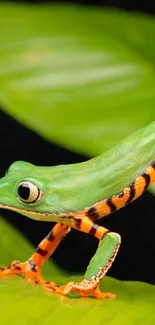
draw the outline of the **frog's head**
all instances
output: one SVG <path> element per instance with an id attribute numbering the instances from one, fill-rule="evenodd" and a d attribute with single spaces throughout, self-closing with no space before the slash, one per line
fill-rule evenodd
<path id="1" fill-rule="evenodd" d="M 60 171 L 56 172 L 56 167 L 44 167 L 38 167 L 26 162 L 21 161 L 17 161 L 11 165 L 4 177 L 0 179 L 0 208 L 9 209 L 18 212 L 27 216 L 34 219 L 43 220 L 48 220 L 48 214 L 50 215 L 49 218 L 50 221 L 56 221 L 54 215 L 57 216 L 57 212 L 59 205 L 59 196 L 55 193 L 51 193 L 51 187 L 49 186 L 51 179 L 53 180 Z M 54 211 L 53 215 L 53 219 L 51 215 L 53 210 Z M 48 168 L 50 169 L 50 173 L 48 169 Z"/>
<path id="2" fill-rule="evenodd" d="M 17 161 L 11 165 L 4 177 L 0 179 L 0 208 L 9 209 L 20 213 L 34 219 L 49 221 L 61 221 L 58 217 L 64 215 L 64 218 L 69 213 L 84 209 L 87 206 L 89 206 L 95 202 L 103 196 L 102 191 L 98 187 L 98 181 L 95 189 L 94 180 L 92 176 L 92 162 L 90 165 L 83 163 L 68 165 L 63 165 L 48 167 L 42 167 L 21 161 Z M 94 198 L 94 192 L 96 196 Z"/>

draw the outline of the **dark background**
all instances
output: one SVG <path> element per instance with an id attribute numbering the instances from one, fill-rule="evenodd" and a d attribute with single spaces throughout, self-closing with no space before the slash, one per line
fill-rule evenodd
<path id="1" fill-rule="evenodd" d="M 155 198 L 147 191 L 144 195 L 127 207 L 101 220 L 100 223 L 111 230 L 120 233 L 122 237 L 122 243 L 120 251 L 117 258 L 108 274 L 119 279 L 138 280 L 155 284 L 155 267 L 154 263 L 155 249 L 155 220 L 154 216 L 155 206 Z M 0 150 L 1 154 L 0 177 L 3 176 L 6 170 L 13 161 L 20 160 L 25 160 L 37 165 L 50 165 L 79 162 L 88 159 L 88 157 L 76 154 L 70 151 L 44 140 L 33 132 L 21 125 L 0 110 Z M 63 241 L 53 256 L 55 260 L 59 265 L 72 272 L 84 272 L 89 261 L 95 252 L 97 245 L 96 240 L 88 235 L 73 230 Z M 13 224 L 18 229 L 36 246 L 39 242 L 53 227 L 52 223 L 34 221 L 22 216 L 9 211 L 2 211 L 1 214 L 8 222 Z M 153 15 L 155 12 L 155 3 L 152 1 L 142 1 L 138 3 L 130 1 L 94 1 L 74 1 L 74 3 L 97 5 L 109 7 L 122 8 L 132 11 L 142 11 Z M 27 1 L 37 5 L 40 1 Z M 49 3 L 53 1 L 45 1 Z M 60 3 L 58 0 L 54 2 Z"/>
<path id="2" fill-rule="evenodd" d="M 143 12 L 153 14 L 155 13 L 155 1 L 151 0 L 143 0 L 139 1 L 127 0 L 67 0 L 69 1 L 61 0 L 62 1 L 57 0 L 53 1 L 49 0 L 43 1 L 45 0 L 29 0 L 21 1 L 17 0 L 16 2 L 23 3 L 33 3 L 37 5 L 37 4 L 42 3 L 55 3 L 59 4 L 63 3 L 73 3 L 80 4 L 85 6 L 89 6 L 89 5 L 93 6 L 97 6 L 115 8 L 121 8 L 126 10 Z M 7 0 L 4 2 L 10 2 L 12 1 Z"/>

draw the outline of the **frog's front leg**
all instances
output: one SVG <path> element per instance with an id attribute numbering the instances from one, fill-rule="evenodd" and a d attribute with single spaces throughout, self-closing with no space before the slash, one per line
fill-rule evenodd
<path id="1" fill-rule="evenodd" d="M 84 280 L 79 283 L 74 282 L 70 282 L 67 284 L 56 288 L 56 293 L 60 294 L 65 295 L 73 291 L 79 292 L 83 296 L 87 296 L 91 294 L 100 299 L 109 298 L 114 298 L 116 294 L 101 292 L 99 288 L 100 283 L 103 277 L 111 266 L 118 252 L 121 240 L 119 234 L 115 233 L 109 231 L 105 228 L 93 223 L 88 217 L 76 218 L 74 221 L 74 227 L 77 229 L 95 236 L 95 237 L 99 239 L 99 246 L 96 253 L 90 262 L 84 277 Z M 50 290 L 50 285 L 48 285 L 48 289 Z"/>
<path id="2" fill-rule="evenodd" d="M 11 275 L 21 274 L 25 275 L 25 278 L 30 282 L 39 283 L 43 285 L 43 286 L 48 283 L 48 282 L 44 280 L 41 274 L 41 270 L 43 263 L 47 261 L 50 256 L 54 251 L 58 245 L 65 235 L 67 235 L 70 230 L 69 226 L 58 223 L 57 223 L 52 230 L 47 236 L 39 245 L 34 253 L 26 262 L 22 262 L 16 261 L 12 262 L 9 267 L 1 267 L 0 270 L 0 277 Z M 53 285 L 53 291 L 55 291 L 55 287 L 56 285 L 52 282 L 50 282 L 52 288 Z"/>

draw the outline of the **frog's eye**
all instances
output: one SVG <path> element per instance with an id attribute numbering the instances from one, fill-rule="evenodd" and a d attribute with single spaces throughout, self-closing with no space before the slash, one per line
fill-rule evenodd
<path id="1" fill-rule="evenodd" d="M 41 192 L 39 188 L 36 185 L 29 181 L 22 181 L 18 186 L 17 190 L 18 196 L 20 200 L 26 203 L 35 203 L 35 202 L 40 200 L 41 196 Z"/>

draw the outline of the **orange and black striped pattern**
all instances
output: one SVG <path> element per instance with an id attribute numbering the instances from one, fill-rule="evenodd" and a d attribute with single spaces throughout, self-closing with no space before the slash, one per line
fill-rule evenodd
<path id="1" fill-rule="evenodd" d="M 112 213 L 121 208 L 127 205 L 136 199 L 143 194 L 143 193 L 148 187 L 152 185 L 152 184 L 155 180 L 155 160 L 147 166 L 144 170 L 141 175 L 137 176 L 130 184 L 130 185 L 126 187 L 117 194 L 109 198 L 102 201 L 96 203 L 90 207 L 84 209 L 84 210 L 75 213 L 75 218 L 76 216 L 81 217 L 81 218 L 85 216 L 94 221 L 107 215 Z M 77 228 L 80 229 L 80 227 Z"/>
<path id="2" fill-rule="evenodd" d="M 109 233 L 109 230 L 106 228 L 100 226 L 96 224 L 88 217 L 84 216 L 85 217 L 76 217 L 74 218 L 74 222 L 73 227 L 76 229 L 89 234 L 95 237 L 100 241 L 102 240 L 105 235 Z"/>
<path id="3" fill-rule="evenodd" d="M 52 254 L 61 241 L 63 240 L 64 236 L 68 234 L 70 230 L 69 226 L 59 223 L 57 223 L 52 230 L 41 242 L 34 253 L 31 258 L 35 264 L 39 266 L 42 266 L 43 263 L 48 260 L 48 259 Z"/>

